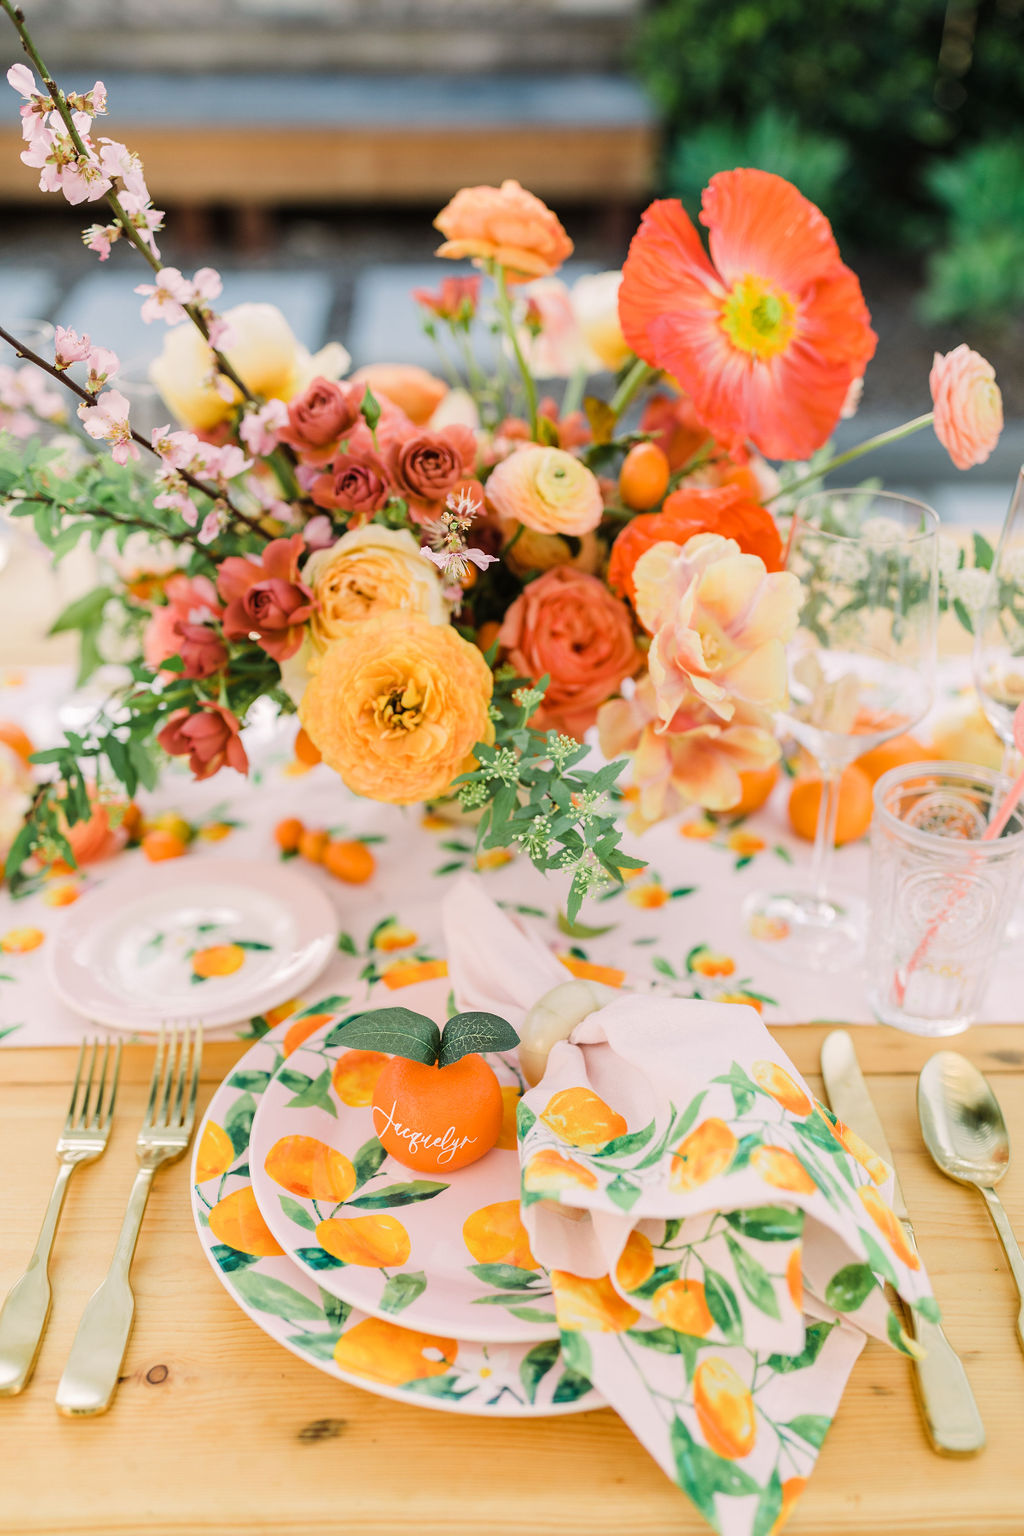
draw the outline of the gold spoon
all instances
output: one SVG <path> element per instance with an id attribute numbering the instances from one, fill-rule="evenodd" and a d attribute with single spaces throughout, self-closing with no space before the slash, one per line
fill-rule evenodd
<path id="1" fill-rule="evenodd" d="M 1018 1339 L 1024 1350 L 1024 1259 L 1005 1210 L 994 1188 L 1009 1167 L 1010 1149 L 1007 1127 L 999 1105 L 985 1076 L 958 1052 L 941 1051 L 929 1059 L 918 1079 L 918 1114 L 925 1142 L 937 1167 L 951 1179 L 977 1187 L 983 1195 L 1006 1255 L 1022 1303 L 1017 1322 Z"/>

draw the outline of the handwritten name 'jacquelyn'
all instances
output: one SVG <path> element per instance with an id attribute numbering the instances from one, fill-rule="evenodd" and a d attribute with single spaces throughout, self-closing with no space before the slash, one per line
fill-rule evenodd
<path id="1" fill-rule="evenodd" d="M 410 1154 L 415 1156 L 421 1150 L 436 1150 L 438 1163 L 447 1163 L 459 1152 L 475 1142 L 478 1138 L 465 1136 L 459 1138 L 454 1125 L 448 1127 L 441 1137 L 403 1124 L 396 1117 L 397 1099 L 382 1123 L 378 1123 L 376 1117 L 385 1115 L 385 1111 L 379 1106 L 373 1106 L 373 1115 L 378 1138 L 390 1128 L 400 1138 L 408 1142 Z"/>

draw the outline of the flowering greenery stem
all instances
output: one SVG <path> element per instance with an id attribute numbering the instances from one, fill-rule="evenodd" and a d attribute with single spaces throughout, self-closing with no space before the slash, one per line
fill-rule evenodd
<path id="1" fill-rule="evenodd" d="M 64 94 L 55 82 L 29 34 L 23 12 L 8 0 L 0 0 L 0 6 L 12 21 L 26 53 L 40 77 L 79 154 L 88 160 L 89 152 L 76 126 Z M 147 262 L 156 274 L 164 269 L 164 263 L 149 249 L 132 224 L 115 191 L 111 189 L 103 195 L 125 236 Z M 219 372 L 231 381 L 247 400 L 254 400 L 252 394 L 224 355 L 215 348 L 211 348 Z M 209 345 L 209 328 L 203 313 L 194 305 L 181 306 Z"/>
<path id="2" fill-rule="evenodd" d="M 871 437 L 855 447 L 835 456 L 809 474 L 796 481 L 785 486 L 766 502 L 768 506 L 781 495 L 788 497 L 805 486 L 818 481 L 833 470 L 850 462 L 875 449 L 903 439 L 932 424 L 934 420 L 934 412 L 929 412 L 897 427 Z"/>
<path id="3" fill-rule="evenodd" d="M 537 440 L 538 428 L 538 400 L 536 386 L 521 349 L 513 316 L 505 268 L 495 263 L 492 269 L 496 287 L 498 310 L 504 330 L 509 339 L 523 381 L 529 418 L 531 438 Z"/>
<path id="4" fill-rule="evenodd" d="M 610 403 L 610 407 L 616 422 L 624 413 L 640 390 L 659 372 L 649 364 L 638 358 L 632 365 L 616 391 Z"/>
<path id="5" fill-rule="evenodd" d="M 49 505 L 80 518 L 93 517 L 116 525 L 143 531 L 157 539 L 190 546 L 197 549 L 211 559 L 216 555 L 215 543 L 203 546 L 196 536 L 187 530 L 179 532 L 171 531 L 159 524 L 138 517 L 126 516 L 109 508 L 84 508 L 70 507 L 58 497 L 54 496 L 48 498 L 36 493 L 29 495 L 15 494 L 7 504 L 15 509 L 33 504 Z"/>

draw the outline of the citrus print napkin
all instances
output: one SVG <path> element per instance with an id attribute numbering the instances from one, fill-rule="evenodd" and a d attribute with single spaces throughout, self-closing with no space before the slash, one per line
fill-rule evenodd
<path id="1" fill-rule="evenodd" d="M 909 1353 L 913 1348 L 884 1297 L 885 1281 L 926 1316 L 939 1315 L 925 1274 L 891 1209 L 892 1177 L 888 1166 L 818 1103 L 752 1008 L 622 993 L 553 1048 L 542 1082 L 524 1094 L 519 1107 L 522 1212 L 533 1254 L 550 1271 L 564 1356 L 569 1366 L 594 1384 L 722 1536 L 774 1536 L 804 1489 L 856 1358 L 870 1333 Z M 532 989 L 526 954 L 531 942 L 468 879 L 452 899 L 449 970 L 460 1006 L 498 1006 L 484 997 L 489 973 L 516 993 L 522 1013 L 550 984 L 548 970 Z M 501 954 L 518 955 L 514 988 Z"/>

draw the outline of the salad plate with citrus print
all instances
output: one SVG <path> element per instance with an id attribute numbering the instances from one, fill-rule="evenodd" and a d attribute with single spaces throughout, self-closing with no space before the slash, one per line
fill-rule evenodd
<path id="1" fill-rule="evenodd" d="M 51 979 L 60 999 L 74 1010 L 110 1027 L 143 1031 L 157 1029 L 162 1021 L 200 1017 L 208 1029 L 250 1018 L 283 1003 L 312 982 L 334 953 L 338 923 L 329 897 L 301 873 L 272 862 L 190 858 L 175 864 L 139 865 L 91 890 L 67 914 L 60 943 L 50 949 Z"/>
<path id="2" fill-rule="evenodd" d="M 515 1111 L 523 1086 L 513 1054 L 487 1056 L 501 1087 L 506 1112 L 498 1144 L 478 1161 L 455 1171 L 420 1174 L 389 1156 L 378 1139 L 371 1097 L 388 1055 L 344 1047 L 345 1018 L 320 1027 L 296 1049 L 265 1091 L 252 1128 L 250 1163 L 255 1199 L 271 1233 L 296 1266 L 335 1298 L 381 1318 L 399 1318 L 406 1326 L 482 1342 L 540 1342 L 559 1338 L 548 1276 L 535 1262 L 521 1218 Z M 416 986 L 414 1008 L 438 1022 L 446 1020 L 447 983 L 433 982 Z"/>
<path id="3" fill-rule="evenodd" d="M 285 1062 L 285 1038 L 296 1025 L 291 1018 L 255 1043 L 214 1095 L 196 1137 L 192 1169 L 192 1207 L 201 1243 L 215 1273 L 235 1302 L 264 1333 L 310 1365 L 340 1381 L 392 1399 L 449 1412 L 496 1417 L 537 1417 L 583 1412 L 605 1405 L 586 1380 L 564 1363 L 557 1340 L 514 1344 L 469 1342 L 407 1326 L 387 1315 L 372 1317 L 343 1301 L 288 1259 L 259 1213 L 248 1172 L 250 1127 L 268 1085 Z"/>

